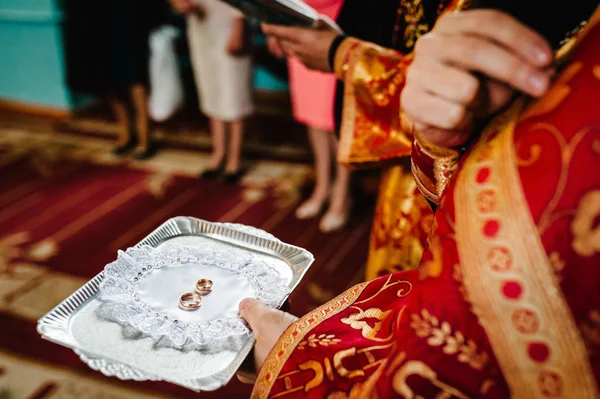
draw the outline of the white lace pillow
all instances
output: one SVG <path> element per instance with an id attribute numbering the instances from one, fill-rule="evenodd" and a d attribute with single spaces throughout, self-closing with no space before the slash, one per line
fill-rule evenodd
<path id="1" fill-rule="evenodd" d="M 212 318 L 208 320 L 179 320 L 173 315 L 179 310 L 165 311 L 163 306 L 147 303 L 141 289 L 146 279 L 159 269 L 167 267 L 197 267 L 213 267 L 235 274 L 237 278 L 244 278 L 246 283 L 254 292 L 254 296 L 272 307 L 277 307 L 290 292 L 286 281 L 276 270 L 250 252 L 231 248 L 225 249 L 208 246 L 196 247 L 170 247 L 161 249 L 146 246 L 138 248 L 131 248 L 124 252 L 119 251 L 117 260 L 107 265 L 99 288 L 100 300 L 104 302 L 98 313 L 100 317 L 117 323 L 125 327 L 124 331 L 130 338 L 150 337 L 159 345 L 184 350 L 220 350 L 224 349 L 239 350 L 250 331 L 239 315 Z M 174 292 L 167 286 L 159 286 L 170 294 L 178 295 L 183 293 Z M 189 286 L 192 292 L 194 280 Z M 210 302 L 207 297 L 203 302 Z"/>

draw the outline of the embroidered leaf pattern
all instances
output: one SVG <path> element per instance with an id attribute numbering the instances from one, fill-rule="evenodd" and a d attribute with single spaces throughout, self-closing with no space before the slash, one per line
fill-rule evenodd
<path id="1" fill-rule="evenodd" d="M 464 335 L 459 331 L 453 333 L 452 328 L 448 322 L 442 322 L 441 325 L 436 317 L 430 314 L 427 310 L 423 309 L 420 314 L 413 314 L 411 317 L 411 326 L 419 338 L 427 338 L 426 342 L 431 346 L 436 347 L 441 347 L 444 354 L 451 355 L 457 355 L 458 362 L 465 363 L 478 370 L 483 369 L 488 359 L 487 353 L 478 351 L 477 347 L 474 341 L 470 340 L 466 340 Z"/>
<path id="2" fill-rule="evenodd" d="M 303 350 L 307 347 L 315 348 L 318 346 L 329 347 L 327 346 L 338 344 L 342 340 L 337 338 L 332 334 L 321 334 L 317 336 L 316 334 L 311 334 L 308 338 L 304 340 L 298 345 L 298 349 Z"/>

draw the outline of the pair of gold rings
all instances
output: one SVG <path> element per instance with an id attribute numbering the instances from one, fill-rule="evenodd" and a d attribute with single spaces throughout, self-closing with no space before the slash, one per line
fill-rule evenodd
<path id="1" fill-rule="evenodd" d="M 209 279 L 201 279 L 196 282 L 195 292 L 186 293 L 182 295 L 179 301 L 179 305 L 183 310 L 194 311 L 200 308 L 202 304 L 202 296 L 208 294 L 212 291 L 213 287 L 213 281 Z"/>

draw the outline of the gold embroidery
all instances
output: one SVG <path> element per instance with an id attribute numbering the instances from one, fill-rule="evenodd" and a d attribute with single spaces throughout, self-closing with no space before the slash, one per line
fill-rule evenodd
<path id="1" fill-rule="evenodd" d="M 435 183 L 430 180 L 421 169 L 417 166 L 415 162 L 411 159 L 411 172 L 412 172 L 417 186 L 419 190 L 423 195 L 427 199 L 435 204 L 438 204 L 440 199 L 437 193 L 437 188 L 435 188 Z"/>
<path id="2" fill-rule="evenodd" d="M 552 252 L 550 255 L 549 260 L 556 274 L 557 278 L 559 282 L 562 281 L 562 273 L 564 270 L 566 266 L 565 261 L 563 260 L 558 252 Z"/>
<path id="3" fill-rule="evenodd" d="M 413 133 L 415 138 L 414 146 L 418 146 L 421 152 L 433 160 L 433 171 L 435 183 L 430 181 L 427 177 L 418 167 L 413 161 L 410 166 L 415 174 L 415 178 L 420 189 L 425 186 L 424 196 L 431 200 L 434 198 L 436 204 L 444 191 L 458 165 L 460 158 L 460 152 L 456 150 L 439 146 L 430 142 L 423 137 L 416 129 Z M 433 188 L 429 186 L 433 183 L 435 184 L 435 193 L 433 193 Z"/>
<path id="4" fill-rule="evenodd" d="M 455 155 L 448 157 L 438 158 L 434 160 L 434 175 L 436 182 L 436 189 L 438 197 L 441 197 L 450 180 L 450 179 L 458 166 L 459 160 L 459 155 L 457 152 Z"/>
<path id="5" fill-rule="evenodd" d="M 600 140 L 597 139 L 593 141 L 592 146 L 592 150 L 599 155 L 600 155 Z"/>
<path id="6" fill-rule="evenodd" d="M 412 147 L 412 125 L 406 123 L 398 113 L 397 107 L 398 93 L 404 82 L 406 69 L 412 58 L 411 54 L 405 55 L 373 44 L 350 38 L 345 40 L 336 54 L 336 65 L 343 63 L 346 67 L 337 74 L 345 83 L 343 114 L 340 132 L 340 139 L 337 158 L 340 163 L 362 166 L 400 158 L 409 155 Z M 384 127 L 372 112 L 390 114 Z"/>
<path id="7" fill-rule="evenodd" d="M 468 296 L 468 294 L 464 286 L 463 280 L 464 278 L 462 268 L 459 264 L 455 264 L 453 268 L 453 272 L 452 276 L 453 278 L 459 285 L 458 289 L 462 296 L 465 301 L 466 302 L 470 304 L 470 300 Z"/>
<path id="8" fill-rule="evenodd" d="M 296 347 L 313 328 L 322 322 L 336 315 L 345 310 L 356 301 L 367 285 L 367 282 L 356 286 L 345 292 L 328 303 L 309 313 L 293 324 L 279 339 L 265 361 L 257 377 L 257 381 L 252 392 L 251 398 L 266 398 L 282 369 L 289 357 Z"/>
<path id="9" fill-rule="evenodd" d="M 553 371 L 549 370 L 543 370 L 540 374 L 538 381 L 539 389 L 543 396 L 551 398 L 559 397 L 563 395 L 564 391 L 562 380 L 559 374 Z"/>
<path id="10" fill-rule="evenodd" d="M 312 334 L 305 340 L 301 342 L 298 346 L 298 350 L 304 350 L 308 346 L 314 348 L 318 346 L 322 346 L 326 347 L 337 344 L 342 340 L 335 338 L 335 335 L 331 335 L 323 334 L 316 336 L 316 334 Z"/>
<path id="11" fill-rule="evenodd" d="M 365 374 L 363 370 L 354 370 L 350 371 L 343 366 L 342 361 L 346 358 L 351 357 L 356 355 L 356 348 L 350 348 L 336 353 L 333 358 L 334 367 L 338 373 L 341 377 L 350 379 L 356 377 L 361 377 Z"/>
<path id="12" fill-rule="evenodd" d="M 589 313 L 588 320 L 582 323 L 580 327 L 582 335 L 588 347 L 596 346 L 600 345 L 600 310 L 594 310 Z"/>
<path id="13" fill-rule="evenodd" d="M 570 94 L 571 90 L 569 83 L 581 70 L 583 68 L 583 64 L 579 62 L 574 62 L 565 68 L 549 90 L 543 97 L 538 100 L 522 115 L 521 120 L 544 115 L 556 109 L 567 97 Z"/>
<path id="14" fill-rule="evenodd" d="M 361 330 L 363 338 L 378 342 L 385 342 L 390 340 L 393 334 L 392 332 L 387 338 L 378 338 L 377 336 L 384 322 L 392 312 L 392 310 L 388 310 L 384 312 L 381 310 L 376 308 L 372 308 L 365 311 L 359 308 L 353 306 L 352 309 L 359 311 L 346 318 L 342 318 L 341 322 L 348 325 L 355 330 Z M 373 319 L 377 320 L 372 327 L 367 320 L 369 319 Z"/>
<path id="15" fill-rule="evenodd" d="M 484 381 L 481 388 L 480 387 L 480 392 L 482 395 L 486 395 L 491 388 L 496 384 L 494 380 L 489 379 Z"/>
<path id="16" fill-rule="evenodd" d="M 463 334 L 457 331 L 453 334 L 449 323 L 445 322 L 440 323 L 438 319 L 432 315 L 425 309 L 422 309 L 420 317 L 417 313 L 412 315 L 411 327 L 415 330 L 417 336 L 421 338 L 427 338 L 427 342 L 430 346 L 439 347 L 443 347 L 442 349 L 445 354 L 452 355 L 458 354 L 458 358 L 459 362 L 467 364 L 477 370 L 482 370 L 488 360 L 488 355 L 484 352 L 479 353 L 476 344 L 471 340 L 466 340 Z"/>
<path id="17" fill-rule="evenodd" d="M 298 364 L 296 369 L 280 375 L 275 379 L 283 382 L 285 386 L 285 391 L 279 392 L 271 397 L 276 398 L 285 396 L 289 394 L 302 391 L 306 393 L 318 387 L 326 381 L 325 378 L 332 383 L 335 379 L 334 368 L 337 376 L 348 379 L 366 376 L 369 369 L 377 368 L 367 381 L 363 383 L 367 392 L 372 388 L 377 379 L 372 378 L 380 375 L 387 361 L 387 355 L 390 349 L 394 347 L 394 342 L 384 345 L 380 345 L 359 349 L 353 348 L 341 350 L 329 357 L 325 357 L 322 361 L 316 360 L 309 360 Z M 343 365 L 344 361 L 351 358 L 357 359 L 360 364 L 364 364 L 364 360 L 360 357 L 365 357 L 367 364 L 361 368 L 350 370 Z M 338 392 L 335 394 L 342 394 L 342 392 Z"/>
<path id="18" fill-rule="evenodd" d="M 404 38 L 404 43 L 407 48 L 413 48 L 420 36 L 428 32 L 429 26 L 425 18 L 424 8 L 421 0 L 403 0 L 401 6 L 403 9 L 404 19 L 406 24 Z"/>
<path id="19" fill-rule="evenodd" d="M 433 218 L 429 205 L 417 188 L 412 174 L 399 165 L 387 168 L 383 171 L 380 185 L 379 196 L 374 218 L 370 240 L 370 248 L 366 273 L 366 280 L 370 281 L 380 276 L 400 270 L 417 269 L 422 256 L 423 248 L 420 238 L 429 234 Z"/>
<path id="20" fill-rule="evenodd" d="M 404 361 L 406 358 L 406 353 L 402 352 L 395 356 L 395 357 L 387 371 L 386 374 L 387 377 L 390 377 L 396 370 Z"/>
<path id="21" fill-rule="evenodd" d="M 360 301 L 356 302 L 355 305 L 358 305 L 366 303 L 375 298 L 384 291 L 391 287 L 400 285 L 404 285 L 397 291 L 397 296 L 401 298 L 407 296 L 412 290 L 412 284 L 408 281 L 397 281 L 393 283 L 390 283 L 394 275 L 389 275 L 386 281 L 382 287 L 375 294 L 370 297 Z"/>
<path id="22" fill-rule="evenodd" d="M 572 244 L 573 250 L 581 256 L 586 257 L 593 256 L 595 252 L 600 252 L 600 226 L 594 227 L 596 219 L 600 216 L 600 189 L 586 193 L 580 201 L 576 214 L 571 226 L 571 231 L 574 237 Z"/>
<path id="23" fill-rule="evenodd" d="M 357 383 L 351 387 L 350 392 L 348 393 L 340 391 L 336 391 L 331 393 L 327 396 L 327 399 L 356 399 L 364 397 L 363 392 L 364 392 L 363 383 Z"/>
<path id="24" fill-rule="evenodd" d="M 540 240 L 540 233 L 533 220 L 526 200 L 519 184 L 519 174 L 513 134 L 523 102 L 517 101 L 502 118 L 492 123 L 485 131 L 478 145 L 460 170 L 454 194 L 457 242 L 466 288 L 472 301 L 473 309 L 485 329 L 513 396 L 518 397 L 535 397 L 555 393 L 558 386 L 571 397 L 595 397 L 597 391 L 584 344 L 561 291 L 548 257 Z M 496 209 L 493 214 L 475 212 L 479 191 L 493 188 L 497 193 Z M 495 248 L 505 248 L 503 262 L 491 262 L 490 251 Z M 480 157 L 480 152 L 487 147 L 490 157 Z"/>
<path id="25" fill-rule="evenodd" d="M 415 374 L 429 381 L 434 386 L 443 391 L 435 397 L 438 399 L 448 399 L 454 397 L 460 399 L 470 399 L 461 392 L 437 379 L 437 373 L 424 363 L 419 361 L 409 361 L 404 364 L 401 369 L 396 372 L 392 381 L 395 392 L 405 398 L 424 399 L 422 396 L 416 394 L 410 387 L 407 379 Z"/>
<path id="26" fill-rule="evenodd" d="M 541 153 L 541 145 L 532 145 L 529 149 L 529 157 L 526 159 L 524 159 L 519 156 L 520 152 L 520 143 L 518 143 L 517 148 L 517 162 L 518 166 L 523 167 L 527 167 L 532 165 L 539 160 Z"/>
<path id="27" fill-rule="evenodd" d="M 323 382 L 324 378 L 324 374 L 323 369 L 321 365 L 318 361 L 310 360 L 305 362 L 298 365 L 298 368 L 302 371 L 311 370 L 314 372 L 314 376 L 311 380 L 307 382 L 303 391 L 307 392 L 319 386 Z"/>
<path id="28" fill-rule="evenodd" d="M 425 279 L 428 277 L 439 277 L 443 269 L 443 255 L 439 236 L 434 236 L 430 243 L 430 250 L 432 254 L 433 259 L 424 262 L 419 269 L 421 280 Z"/>
<path id="29" fill-rule="evenodd" d="M 569 166 L 576 148 L 588 133 L 592 131 L 592 128 L 588 127 L 582 129 L 575 134 L 568 143 L 559 129 L 552 125 L 544 123 L 538 123 L 531 129 L 535 130 L 544 131 L 551 134 L 557 141 L 562 150 L 561 159 L 561 167 L 560 176 L 554 193 L 542 215 L 538 224 L 539 233 L 541 234 L 547 230 L 556 219 L 557 215 L 553 214 L 559 201 L 563 194 L 568 181 L 568 176 Z M 562 216 L 559 212 L 558 216 Z"/>

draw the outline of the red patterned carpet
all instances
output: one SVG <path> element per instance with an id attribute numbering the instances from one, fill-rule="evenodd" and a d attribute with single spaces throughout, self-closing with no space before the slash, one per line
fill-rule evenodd
<path id="1" fill-rule="evenodd" d="M 55 132 L 49 124 L 15 125 L 2 121 L 0 128 L 0 398 L 128 398 L 247 397 L 251 388 L 234 381 L 218 392 L 197 394 L 165 383 L 136 383 L 107 378 L 87 368 L 72 351 L 42 340 L 35 329 L 37 319 L 101 270 L 105 264 L 115 258 L 117 249 L 133 245 L 168 218 L 179 215 L 193 216 L 212 221 L 237 222 L 265 229 L 286 242 L 305 247 L 315 255 L 317 261 L 300 287 L 291 297 L 293 313 L 300 315 L 328 300 L 346 288 L 362 280 L 370 223 L 369 214 L 358 216 L 344 232 L 325 236 L 318 232 L 317 221 L 297 221 L 292 214 L 311 178 L 308 165 L 278 161 L 263 161 L 252 164 L 245 179 L 237 187 L 196 179 L 197 174 L 207 163 L 208 155 L 185 150 L 164 150 L 152 161 L 143 163 L 117 159 L 109 155 L 110 143 L 103 139 L 72 136 Z"/>

